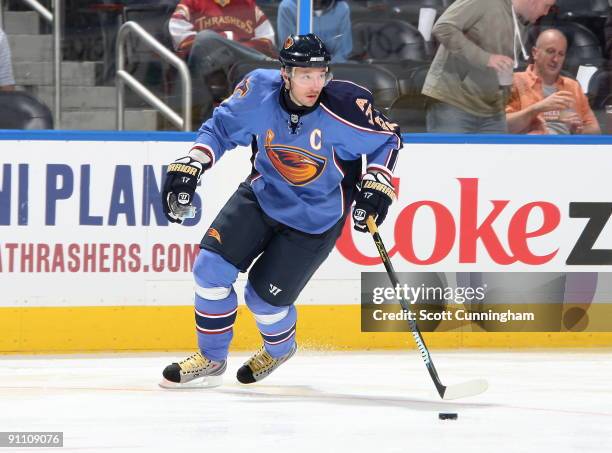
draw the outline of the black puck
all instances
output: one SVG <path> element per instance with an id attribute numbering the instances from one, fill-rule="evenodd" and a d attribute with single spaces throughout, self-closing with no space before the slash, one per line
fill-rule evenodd
<path id="1" fill-rule="evenodd" d="M 443 412 L 439 413 L 438 418 L 441 420 L 455 420 L 458 418 L 458 414 L 456 413 L 441 413 Z"/>

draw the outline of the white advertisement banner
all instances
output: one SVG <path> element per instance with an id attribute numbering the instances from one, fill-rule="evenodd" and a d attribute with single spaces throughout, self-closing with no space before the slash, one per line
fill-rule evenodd
<path id="1" fill-rule="evenodd" d="M 184 225 L 167 224 L 159 200 L 164 166 L 186 153 L 189 142 L 50 141 L 0 141 L 0 306 L 129 305 L 189 305 L 192 283 L 190 270 L 198 251 L 199 240 L 218 211 L 250 170 L 250 149 L 238 149 L 227 153 L 211 171 L 205 173 L 195 201 L 198 216 Z M 609 176 L 612 169 L 612 145 L 409 144 L 402 150 L 395 174 L 399 195 L 380 231 L 397 271 L 478 272 L 529 271 L 538 272 L 610 272 L 612 268 L 612 195 Z M 324 263 L 300 298 L 302 304 L 359 304 L 360 272 L 382 270 L 372 238 L 347 228 L 329 259 Z"/>

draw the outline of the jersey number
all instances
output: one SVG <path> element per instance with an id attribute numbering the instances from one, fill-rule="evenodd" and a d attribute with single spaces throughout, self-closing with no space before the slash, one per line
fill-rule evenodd
<path id="1" fill-rule="evenodd" d="M 367 99 L 360 98 L 356 99 L 356 104 L 365 115 L 371 125 L 377 124 L 382 130 L 394 132 L 398 125 L 395 123 L 391 123 L 385 120 L 378 112 L 374 113 L 372 105 Z"/>

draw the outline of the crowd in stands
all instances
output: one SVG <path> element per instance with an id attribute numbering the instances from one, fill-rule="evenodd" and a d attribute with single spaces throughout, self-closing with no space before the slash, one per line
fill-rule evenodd
<path id="1" fill-rule="evenodd" d="M 313 32 L 319 35 L 332 54 L 332 71 L 337 67 L 337 75 L 370 87 L 379 106 L 407 132 L 466 133 L 569 134 L 612 133 L 604 127 L 606 106 L 611 110 L 612 56 L 612 0 L 313 0 Z M 140 0 L 100 1 L 106 14 L 99 22 L 105 26 L 132 19 L 124 12 L 134 8 L 144 9 L 162 5 L 166 8 L 154 13 L 152 33 L 187 62 L 193 79 L 194 127 L 209 116 L 215 106 L 231 93 L 244 68 L 277 67 L 278 49 L 287 35 L 297 30 L 297 0 L 159 0 L 147 2 Z M 0 90 L 13 85 L 9 51 L 4 33 L 0 29 Z M 178 78 L 168 67 L 170 86 L 151 88 L 170 99 L 177 96 Z M 420 23 L 422 8 L 432 8 L 436 19 L 431 34 L 424 33 Z M 105 45 L 105 62 L 114 72 L 114 41 Z M 576 80 L 580 66 L 592 67 L 590 79 Z M 70 0 L 67 8 L 81 8 L 84 0 Z M 119 11 L 109 19 L 110 3 Z"/>

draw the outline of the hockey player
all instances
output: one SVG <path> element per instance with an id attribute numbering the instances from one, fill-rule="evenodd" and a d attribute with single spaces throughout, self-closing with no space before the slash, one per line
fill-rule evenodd
<path id="1" fill-rule="evenodd" d="M 378 224 L 382 222 L 395 195 L 391 180 L 401 142 L 398 129 L 373 107 L 371 92 L 350 82 L 333 80 L 329 67 L 330 56 L 323 43 L 315 34 L 288 36 L 280 52 L 281 70 L 256 70 L 247 75 L 236 88 L 234 94 L 214 111 L 213 117 L 203 124 L 188 155 L 169 165 L 162 196 L 165 213 L 170 221 L 180 223 L 190 205 L 198 181 L 228 149 L 250 145 L 252 149 L 252 171 L 221 210 L 201 241 L 201 251 L 194 265 L 195 289 L 195 317 L 199 352 L 164 369 L 162 387 L 217 386 L 224 371 L 237 311 L 237 298 L 233 285 L 239 272 L 249 272 L 244 301 L 254 316 L 264 344 L 237 372 L 237 380 L 245 385 L 263 379 L 295 353 L 297 346 L 295 340 L 297 315 L 294 302 L 313 274 L 333 249 L 354 199 L 353 217 L 357 231 L 367 231 L 366 217 L 373 214 Z M 366 172 L 361 180 L 363 154 L 368 158 Z"/>

